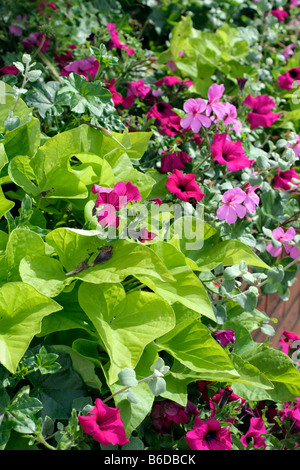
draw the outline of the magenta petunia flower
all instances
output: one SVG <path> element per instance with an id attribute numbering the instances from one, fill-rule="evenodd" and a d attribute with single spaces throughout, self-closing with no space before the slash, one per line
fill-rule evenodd
<path id="1" fill-rule="evenodd" d="M 168 175 L 168 179 L 166 185 L 167 189 L 172 193 L 179 199 L 183 201 L 187 202 L 191 199 L 195 199 L 197 201 L 201 201 L 205 195 L 200 188 L 195 180 L 195 174 L 184 174 L 178 170 L 176 168 L 171 175 Z"/>
<path id="2" fill-rule="evenodd" d="M 93 78 L 94 78 L 98 70 L 99 66 L 99 62 L 93 57 L 87 57 L 85 58 L 76 60 L 68 64 L 67 66 L 63 67 L 63 68 L 60 75 L 63 76 L 69 76 L 71 72 L 72 73 L 75 73 L 79 75 L 83 75 L 84 76 L 89 80 L 89 75 Z"/>
<path id="3" fill-rule="evenodd" d="M 215 134 L 212 141 L 211 146 L 211 152 L 213 161 L 217 161 L 219 164 L 227 166 L 228 170 L 233 171 L 238 171 L 244 169 L 242 168 L 250 167 L 253 161 L 249 160 L 244 151 L 241 141 L 233 142 L 228 134 L 222 133 L 224 134 Z"/>
<path id="4" fill-rule="evenodd" d="M 22 35 L 23 31 L 23 30 L 20 26 L 13 24 L 12 23 L 9 27 L 9 32 L 15 36 L 16 37 L 18 37 Z"/>
<path id="5" fill-rule="evenodd" d="M 109 81 L 108 81 L 105 79 L 103 79 L 105 83 L 103 86 L 109 90 L 112 94 L 112 100 L 115 106 L 119 106 L 118 105 L 123 103 L 123 98 L 121 94 L 116 91 L 115 84 L 116 80 L 117 79 L 113 78 Z"/>
<path id="6" fill-rule="evenodd" d="M 145 243 L 145 241 L 150 241 L 157 237 L 157 234 L 153 233 L 154 232 L 150 232 L 145 228 L 143 228 L 139 230 L 131 230 L 129 229 L 128 233 L 130 237 L 138 240 L 142 243 Z"/>
<path id="7" fill-rule="evenodd" d="M 111 408 L 104 404 L 98 397 L 95 401 L 95 407 L 89 412 L 87 416 L 79 416 L 78 420 L 85 433 L 91 434 L 93 439 L 105 446 L 112 444 L 124 445 L 130 441 L 126 437 L 126 435 L 123 422 L 120 417 L 120 408 Z"/>
<path id="8" fill-rule="evenodd" d="M 191 161 L 192 159 L 189 155 L 182 151 L 173 152 L 163 151 L 162 154 L 161 162 L 161 166 L 160 170 L 162 173 L 166 173 L 171 172 L 175 169 L 181 170 L 185 170 L 185 164 Z"/>
<path id="9" fill-rule="evenodd" d="M 292 344 L 296 341 L 299 341 L 299 345 L 298 348 L 300 348 L 300 336 L 290 331 L 284 330 L 282 332 L 284 339 L 280 339 L 279 342 L 279 343 L 282 347 L 282 352 L 283 352 L 288 355 L 289 355 L 290 348 L 294 345 Z"/>
<path id="10" fill-rule="evenodd" d="M 107 188 L 94 184 L 92 188 L 92 193 L 98 195 L 95 204 L 95 209 L 100 208 L 97 212 L 98 221 L 103 227 L 108 225 L 116 228 L 119 224 L 119 219 L 116 214 L 121 208 L 127 205 L 127 203 L 135 201 L 141 201 L 142 199 L 140 194 L 138 188 L 129 181 L 128 183 L 120 182 L 115 184 L 114 188 Z"/>
<path id="11" fill-rule="evenodd" d="M 241 442 L 245 447 L 253 440 L 253 446 L 254 448 L 258 448 L 263 447 L 264 450 L 266 447 L 265 441 L 265 437 L 261 435 L 263 434 L 267 434 L 263 419 L 261 417 L 257 418 L 253 417 L 250 420 L 250 425 L 248 430 L 246 434 L 242 436 L 240 440 Z"/>
<path id="12" fill-rule="evenodd" d="M 203 114 L 206 110 L 207 105 L 203 99 L 199 98 L 193 99 L 195 98 L 190 98 L 184 103 L 183 108 L 187 115 L 181 119 L 180 123 L 182 128 L 186 129 L 191 128 L 193 132 L 198 133 L 202 125 L 207 128 L 209 128 L 212 122 L 210 118 L 204 114 Z"/>
<path id="13" fill-rule="evenodd" d="M 277 80 L 278 82 L 278 86 L 283 89 L 289 90 L 293 88 L 293 85 L 294 81 L 299 81 L 300 79 L 300 67 L 295 67 L 278 76 Z"/>
<path id="14" fill-rule="evenodd" d="M 164 102 L 160 102 L 152 106 L 146 114 L 147 114 L 148 119 L 154 118 L 154 125 L 158 127 L 159 132 L 163 135 L 176 136 L 181 130 L 180 122 L 181 118 L 174 110 L 173 112 L 173 107 L 169 104 Z"/>
<path id="15" fill-rule="evenodd" d="M 220 330 L 215 333 L 215 336 L 217 340 L 220 344 L 223 347 L 227 346 L 229 343 L 234 344 L 235 340 L 235 334 L 234 330 L 230 329 L 225 329 L 227 330 Z"/>
<path id="16" fill-rule="evenodd" d="M 232 450 L 231 438 L 231 434 L 229 426 L 222 427 L 218 420 L 213 418 L 209 418 L 205 421 L 203 421 L 196 415 L 194 425 L 192 430 L 187 432 L 186 436 L 186 440 L 191 450 Z"/>
<path id="17" fill-rule="evenodd" d="M 283 246 L 288 255 L 294 259 L 300 256 L 300 251 L 296 245 L 291 245 L 286 243 L 292 241 L 296 235 L 296 231 L 293 227 L 289 227 L 285 232 L 282 227 L 278 227 L 272 231 L 272 235 L 274 239 L 282 244 L 279 246 L 273 246 L 272 242 L 269 242 L 266 247 L 266 251 L 267 251 L 274 257 L 278 257 L 282 252 Z"/>
<path id="18" fill-rule="evenodd" d="M 281 9 L 278 8 L 278 9 L 271 10 L 270 14 L 274 16 L 279 20 L 277 21 L 282 22 L 288 17 L 288 13 L 285 10 Z"/>
<path id="19" fill-rule="evenodd" d="M 216 214 L 219 220 L 225 220 L 229 224 L 235 223 L 238 217 L 242 219 L 246 214 L 246 206 L 242 205 L 246 197 L 246 193 L 240 188 L 236 187 L 225 192 L 222 198 L 223 205 L 219 207 Z"/>
<path id="20" fill-rule="evenodd" d="M 7 65 L 0 68 L 0 73 L 3 75 L 7 75 L 5 74 L 12 75 L 17 75 L 19 72 L 18 68 L 13 64 L 11 65 Z"/>
<path id="21" fill-rule="evenodd" d="M 114 48 L 121 49 L 125 50 L 128 54 L 129 56 L 133 55 L 135 51 L 133 48 L 129 48 L 127 45 L 121 44 L 120 39 L 119 41 L 118 33 L 116 30 L 116 24 L 114 23 L 107 23 L 106 26 L 110 34 L 111 38 L 107 45 L 108 50 L 109 49 Z"/>
<path id="22" fill-rule="evenodd" d="M 41 44 L 45 35 L 41 33 L 37 32 L 33 33 L 32 33 L 22 41 L 22 45 L 27 49 L 30 49 L 34 47 L 39 47 Z M 50 44 L 50 40 L 46 37 L 40 52 L 48 52 L 48 48 Z"/>
<path id="23" fill-rule="evenodd" d="M 269 127 L 282 116 L 271 111 L 275 106 L 275 102 L 272 98 L 267 95 L 261 95 L 254 97 L 250 94 L 244 100 L 243 104 L 252 108 L 252 112 L 248 112 L 247 119 L 250 124 L 252 130 L 260 126 L 263 127 Z"/>
<path id="24" fill-rule="evenodd" d="M 292 189 L 296 189 L 297 185 L 296 180 L 299 184 L 299 177 L 295 169 L 292 168 L 288 170 L 284 171 L 281 171 L 278 167 L 277 172 L 277 173 L 273 180 L 274 182 L 274 189 L 282 189 L 288 191 Z"/>
<path id="25" fill-rule="evenodd" d="M 192 86 L 193 84 L 193 82 L 192 81 L 188 79 L 184 80 L 179 79 L 177 76 L 166 76 L 154 82 L 155 85 L 159 87 L 163 86 L 164 84 L 169 87 L 171 87 L 175 85 L 183 85 L 187 87 L 188 88 Z"/>
<path id="26" fill-rule="evenodd" d="M 259 197 L 255 192 L 259 187 L 260 186 L 252 187 L 248 182 L 244 188 L 245 194 L 246 192 L 246 197 L 244 201 L 244 205 L 246 208 L 248 213 L 254 213 L 256 212 L 256 208 L 259 204 L 260 200 Z"/>
<path id="27" fill-rule="evenodd" d="M 127 95 L 125 99 L 124 97 L 122 104 L 126 109 L 130 107 L 134 104 L 134 101 L 135 97 L 140 97 L 141 99 L 145 99 L 147 95 L 151 92 L 151 88 L 148 84 L 147 86 L 141 78 L 140 80 L 127 83 Z"/>
<path id="28" fill-rule="evenodd" d="M 285 408 L 281 410 L 279 410 L 279 414 L 281 418 L 282 423 L 286 417 L 288 419 L 292 421 L 290 432 L 300 432 L 300 399 L 299 397 L 293 402 L 286 402 L 285 404 Z M 297 428 L 296 430 L 294 429 Z"/>

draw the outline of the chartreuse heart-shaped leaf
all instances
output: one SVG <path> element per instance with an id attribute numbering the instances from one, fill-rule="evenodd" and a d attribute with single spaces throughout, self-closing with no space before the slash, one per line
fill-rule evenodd
<path id="1" fill-rule="evenodd" d="M 42 319 L 46 316 L 63 308 L 55 301 L 39 293 L 31 286 L 22 282 L 12 282 L 3 285 L 0 290 L 0 361 L 11 373 L 15 373 L 17 366 L 27 349 L 33 337 L 40 331 Z"/>
<path id="2" fill-rule="evenodd" d="M 180 302 L 187 307 L 193 310 L 199 314 L 215 320 L 215 316 L 207 293 L 203 285 L 187 263 L 185 256 L 172 245 L 166 242 L 159 242 L 149 246 L 163 262 L 177 282 L 164 282 L 152 276 L 144 277 L 138 274 L 135 275 L 140 281 L 152 289 L 152 290 L 172 304 L 176 302 Z"/>
<path id="3" fill-rule="evenodd" d="M 93 324 L 101 341 L 104 345 L 110 358 L 110 366 L 108 374 L 108 383 L 112 384 L 118 380 L 118 372 L 127 367 L 134 370 L 146 346 L 163 333 L 167 332 L 175 326 L 175 315 L 169 304 L 156 294 L 143 291 L 138 291 L 126 294 L 121 284 L 95 284 L 82 283 L 79 288 L 78 297 L 81 306 Z"/>
<path id="4" fill-rule="evenodd" d="M 226 352 L 212 337 L 210 332 L 207 327 L 195 318 L 195 313 L 190 311 L 179 304 L 175 304 L 173 307 L 176 313 L 176 327 L 155 341 L 159 348 L 168 352 L 184 366 L 193 371 L 198 373 L 198 380 L 207 380 L 230 381 L 240 376 L 231 362 Z"/>

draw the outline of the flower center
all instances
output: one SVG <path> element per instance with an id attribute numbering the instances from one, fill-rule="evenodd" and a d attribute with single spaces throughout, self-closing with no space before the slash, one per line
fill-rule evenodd
<path id="1" fill-rule="evenodd" d="M 289 71 L 289 73 L 290 77 L 294 79 L 297 78 L 298 74 L 296 70 L 293 69 Z"/>
<path id="2" fill-rule="evenodd" d="M 178 188 L 181 189 L 179 190 L 183 192 L 184 190 L 185 192 L 185 188 L 186 189 L 184 185 L 179 185 Z"/>
<path id="3" fill-rule="evenodd" d="M 217 435 L 216 431 L 210 430 L 212 431 L 208 431 L 205 436 L 205 440 L 208 442 L 212 441 L 212 440 L 216 439 L 216 435 Z"/>

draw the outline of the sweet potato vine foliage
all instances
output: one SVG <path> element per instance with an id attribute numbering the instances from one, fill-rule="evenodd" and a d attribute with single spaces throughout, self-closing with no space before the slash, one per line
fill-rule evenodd
<path id="1" fill-rule="evenodd" d="M 300 345 L 299 318 L 291 318 L 288 330 L 282 327 L 274 311 L 262 311 L 260 300 L 274 293 L 281 302 L 291 302 L 291 287 L 296 283 L 300 256 L 299 194 L 300 118 L 300 1 L 280 0 L 136 1 L 61 0 L 36 2 L 28 1 L 0 5 L 0 438 L 1 450 L 138 450 L 155 451 L 242 450 L 296 450 L 300 444 Z"/>

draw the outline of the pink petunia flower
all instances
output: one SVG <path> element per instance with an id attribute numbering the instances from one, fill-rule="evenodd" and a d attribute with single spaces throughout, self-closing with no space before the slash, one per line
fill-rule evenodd
<path id="1" fill-rule="evenodd" d="M 20 26 L 13 24 L 12 23 L 9 27 L 9 32 L 15 36 L 16 37 L 18 37 L 22 35 L 23 31 L 23 30 Z"/>
<path id="2" fill-rule="evenodd" d="M 22 44 L 26 49 L 30 49 L 34 47 L 40 47 L 45 35 L 39 32 L 34 32 L 36 33 L 31 33 L 29 36 L 22 40 Z M 48 48 L 50 44 L 50 40 L 46 37 L 44 41 L 43 45 L 40 51 L 44 53 L 48 52 Z"/>
<path id="3" fill-rule="evenodd" d="M 186 440 L 190 449 L 193 450 L 232 450 L 231 438 L 231 434 L 229 426 L 221 426 L 220 422 L 214 418 L 209 418 L 205 421 L 202 421 L 197 415 L 195 418 L 194 425 L 192 430 L 187 432 L 186 436 Z"/>
<path id="4" fill-rule="evenodd" d="M 223 347 L 227 346 L 229 343 L 234 344 L 235 340 L 235 334 L 234 330 L 230 329 L 225 329 L 227 330 L 220 330 L 215 333 L 215 337 L 216 339 L 220 344 Z"/>
<path id="5" fill-rule="evenodd" d="M 244 151 L 241 141 L 233 142 L 228 134 L 222 133 L 224 134 L 215 134 L 212 141 L 211 146 L 211 153 L 213 161 L 217 161 L 220 165 L 226 165 L 229 171 L 238 171 L 244 169 L 242 168 L 250 167 L 253 161 L 249 160 Z"/>
<path id="6" fill-rule="evenodd" d="M 123 422 L 120 417 L 120 408 L 111 408 L 104 404 L 98 397 L 95 401 L 95 407 L 85 416 L 79 416 L 78 420 L 85 433 L 91 434 L 93 439 L 103 445 L 114 444 L 123 445 L 129 442 L 126 436 Z"/>
<path id="7" fill-rule="evenodd" d="M 282 244 L 279 246 L 273 246 L 272 242 L 269 242 L 266 247 L 266 251 L 267 251 L 274 257 L 278 257 L 282 252 L 283 246 L 289 256 L 295 259 L 300 255 L 300 251 L 296 245 L 291 245 L 286 243 L 293 240 L 296 235 L 296 231 L 293 227 L 289 227 L 285 232 L 282 227 L 278 227 L 272 231 L 272 235 L 274 239 Z"/>
<path id="8" fill-rule="evenodd" d="M 148 119 L 155 118 L 154 125 L 158 127 L 159 132 L 163 135 L 175 136 L 179 133 L 181 129 L 180 122 L 181 118 L 174 110 L 173 112 L 173 107 L 169 104 L 164 102 L 160 102 L 152 106 L 146 114 L 147 114 Z"/>
<path id="9" fill-rule="evenodd" d="M 199 98 L 193 99 L 195 98 L 190 98 L 184 103 L 183 108 L 187 115 L 181 119 L 180 123 L 182 128 L 186 129 L 191 128 L 193 132 L 198 133 L 202 125 L 207 128 L 209 128 L 212 122 L 210 118 L 204 114 L 203 114 L 206 110 L 206 103 L 203 99 Z"/>
<path id="10" fill-rule="evenodd" d="M 169 87 L 173 87 L 175 85 L 183 85 L 187 87 L 188 88 L 192 86 L 193 84 L 193 82 L 192 81 L 188 79 L 186 80 L 182 80 L 177 77 L 178 76 L 166 76 L 154 82 L 155 85 L 159 87 L 163 86 L 164 84 Z"/>
<path id="11" fill-rule="evenodd" d="M 185 170 L 185 164 L 191 161 L 192 159 L 189 155 L 182 151 L 173 152 L 163 151 L 162 154 L 161 163 L 161 167 L 160 169 L 161 173 L 166 173 L 171 172 L 175 169 L 181 170 Z"/>
<path id="12" fill-rule="evenodd" d="M 263 419 L 261 417 L 257 418 L 253 417 L 250 420 L 250 425 L 248 430 L 246 434 L 243 435 L 240 440 L 241 442 L 245 447 L 253 440 L 253 446 L 254 448 L 258 448 L 263 447 L 264 451 L 266 447 L 265 441 L 265 437 L 261 435 L 263 434 L 267 434 Z"/>
<path id="13" fill-rule="evenodd" d="M 297 67 L 290 69 L 284 73 L 279 76 L 278 76 L 277 80 L 278 82 L 278 86 L 283 89 L 290 90 L 294 87 L 293 86 L 294 81 L 299 81 L 300 79 L 300 67 Z"/>
<path id="14" fill-rule="evenodd" d="M 124 97 L 122 104 L 126 109 L 130 107 L 134 104 L 134 101 L 135 97 L 139 97 L 143 99 L 151 92 L 151 88 L 148 84 L 147 86 L 141 78 L 140 80 L 127 83 L 127 95 L 125 99 Z"/>
<path id="15" fill-rule="evenodd" d="M 246 208 L 243 204 L 246 197 L 246 193 L 240 188 L 236 187 L 225 192 L 222 198 L 223 205 L 219 207 L 216 214 L 219 220 L 225 220 L 229 224 L 235 223 L 238 217 L 241 219 L 246 216 Z"/>
<path id="16" fill-rule="evenodd" d="M 150 232 L 145 228 L 143 228 L 139 230 L 131 230 L 129 229 L 128 233 L 130 237 L 138 240 L 142 243 L 145 243 L 145 241 L 150 241 L 157 237 L 157 234 L 153 233 L 154 232 Z"/>
<path id="17" fill-rule="evenodd" d="M 244 188 L 245 194 L 246 192 L 246 197 L 244 201 L 244 205 L 246 208 L 248 213 L 254 213 L 256 212 L 256 208 L 259 204 L 260 201 L 259 197 L 255 192 L 259 187 L 260 186 L 252 187 L 248 182 L 247 184 Z"/>
<path id="18" fill-rule="evenodd" d="M 248 112 L 247 119 L 251 126 L 250 128 L 254 129 L 260 126 L 263 127 L 269 127 L 282 116 L 271 111 L 275 106 L 275 102 L 272 98 L 267 95 L 260 95 L 254 98 L 250 93 L 244 100 L 243 104 L 252 108 L 252 112 Z"/>
<path id="19" fill-rule="evenodd" d="M 205 195 L 200 188 L 195 180 L 195 174 L 184 174 L 178 170 L 176 168 L 171 175 L 168 175 L 168 179 L 166 183 L 167 189 L 172 193 L 179 199 L 183 201 L 187 202 L 191 199 L 195 199 L 195 200 L 200 202 Z"/>
<path id="20" fill-rule="evenodd" d="M 288 14 L 285 10 L 281 9 L 278 8 L 278 9 L 271 10 L 270 14 L 274 16 L 279 20 L 277 21 L 282 22 L 289 16 Z"/>
<path id="21" fill-rule="evenodd" d="M 299 182 L 299 177 L 295 169 L 292 168 L 288 170 L 284 171 L 281 171 L 278 167 L 277 172 L 277 173 L 273 180 L 274 182 L 274 189 L 282 189 L 288 191 L 296 188 L 297 187 L 297 183 L 292 180 L 295 180 Z"/>
<path id="22" fill-rule="evenodd" d="M 289 355 L 290 349 L 295 341 L 299 341 L 299 345 L 298 348 L 300 348 L 300 336 L 292 332 L 285 330 L 283 330 L 282 333 L 284 337 L 284 339 L 280 339 L 279 342 L 279 343 L 282 347 L 282 352 L 288 355 Z"/>
<path id="23" fill-rule="evenodd" d="M 112 93 L 112 100 L 115 106 L 119 106 L 118 105 L 123 103 L 123 96 L 119 93 L 117 91 L 115 87 L 116 78 L 112 78 L 109 82 L 105 79 L 103 79 L 105 83 L 104 86 L 106 88 Z"/>
<path id="24" fill-rule="evenodd" d="M 70 63 L 62 69 L 60 76 L 69 76 L 71 72 L 72 73 L 75 73 L 79 75 L 83 75 L 84 76 L 89 80 L 89 75 L 93 78 L 94 78 L 98 70 L 99 66 L 99 62 L 93 57 L 87 57 L 85 58 L 76 60 Z"/>
<path id="25" fill-rule="evenodd" d="M 133 55 L 135 51 L 133 48 L 129 48 L 127 45 L 121 44 L 120 39 L 119 41 L 118 33 L 116 30 L 116 24 L 114 23 L 107 23 L 106 26 L 111 36 L 111 38 L 107 46 L 108 49 L 114 48 L 121 49 L 125 50 L 128 54 L 129 56 Z"/>
<path id="26" fill-rule="evenodd" d="M 98 195 L 95 204 L 95 209 L 100 208 L 97 212 L 98 222 L 104 227 L 108 225 L 116 228 L 119 224 L 119 219 L 116 215 L 120 208 L 126 206 L 128 202 L 137 201 L 141 201 L 142 199 L 140 194 L 138 188 L 129 181 L 128 183 L 120 182 L 115 184 L 114 188 L 107 188 L 94 184 L 92 188 L 92 193 Z"/>

